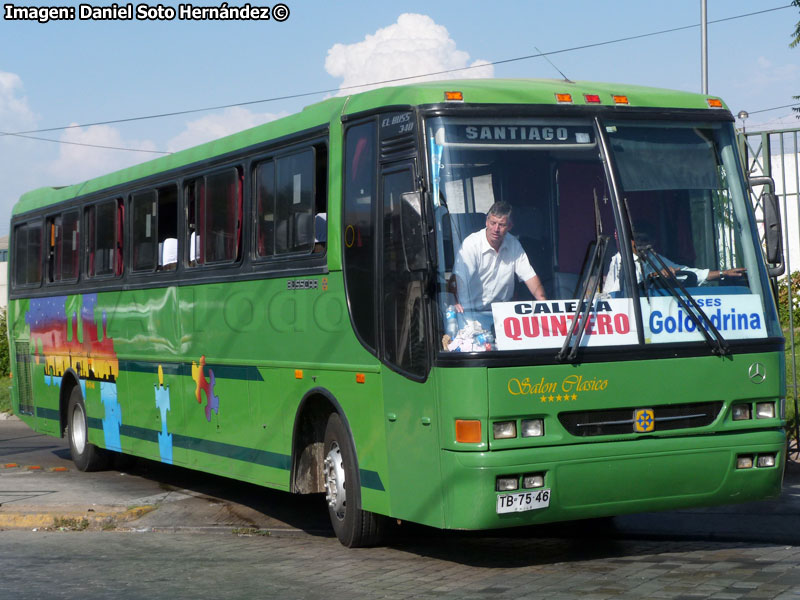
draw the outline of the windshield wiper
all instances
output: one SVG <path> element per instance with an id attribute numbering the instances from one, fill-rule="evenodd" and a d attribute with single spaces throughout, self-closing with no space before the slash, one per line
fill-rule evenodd
<path id="1" fill-rule="evenodd" d="M 594 199 L 596 227 L 596 236 L 592 256 L 588 262 L 588 271 L 581 287 L 581 291 L 578 297 L 579 301 L 573 318 L 571 327 L 561 348 L 555 358 L 560 362 L 567 360 L 571 362 L 575 360 L 579 348 L 600 282 L 602 267 L 610 238 L 602 233 L 602 224 L 596 192 Z M 581 274 L 586 269 L 587 265 L 585 264 Z"/>
<path id="2" fill-rule="evenodd" d="M 656 278 L 663 286 L 677 301 L 694 323 L 712 349 L 713 353 L 723 356 L 730 353 L 729 345 L 708 316 L 700 307 L 692 296 L 660 256 L 648 244 L 641 248 L 637 246 L 636 251 L 639 258 L 651 268 Z M 645 287 L 647 282 L 645 277 Z"/>

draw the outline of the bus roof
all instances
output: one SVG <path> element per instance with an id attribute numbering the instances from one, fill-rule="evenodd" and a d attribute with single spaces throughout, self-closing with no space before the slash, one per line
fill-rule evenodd
<path id="1" fill-rule="evenodd" d="M 15 205 L 11 215 L 17 215 L 76 197 L 89 194 L 218 156 L 271 139 L 276 139 L 300 131 L 327 124 L 345 114 L 355 114 L 385 106 L 423 105 L 444 104 L 446 91 L 462 92 L 464 104 L 511 104 L 554 105 L 559 103 L 556 94 L 570 94 L 574 106 L 588 105 L 587 96 L 596 95 L 600 101 L 591 104 L 595 106 L 615 106 L 613 95 L 626 95 L 630 107 L 685 109 L 710 109 L 707 99 L 717 97 L 679 91 L 623 84 L 534 79 L 469 79 L 426 82 L 381 88 L 345 97 L 331 98 L 307 107 L 301 112 L 191 148 L 76 184 L 60 188 L 44 187 L 24 194 Z"/>

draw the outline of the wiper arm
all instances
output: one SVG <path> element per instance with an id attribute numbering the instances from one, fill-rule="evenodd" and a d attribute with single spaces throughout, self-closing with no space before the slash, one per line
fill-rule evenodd
<path id="1" fill-rule="evenodd" d="M 710 319 L 700 307 L 694 298 L 675 276 L 672 271 L 660 256 L 649 246 L 645 246 L 636 250 L 638 255 L 652 270 L 656 277 L 678 302 L 695 324 L 712 349 L 713 353 L 723 356 L 730 354 L 729 345 Z"/>
<path id="2" fill-rule="evenodd" d="M 579 298 L 578 307 L 574 315 L 571 327 L 562 347 L 556 355 L 556 360 L 560 362 L 566 359 L 571 362 L 575 360 L 598 287 L 600 280 L 600 274 L 609 240 L 608 236 L 598 234 L 596 239 L 593 253 L 588 265 L 588 272 L 583 284 Z M 591 294 L 589 289 L 591 286 Z"/>

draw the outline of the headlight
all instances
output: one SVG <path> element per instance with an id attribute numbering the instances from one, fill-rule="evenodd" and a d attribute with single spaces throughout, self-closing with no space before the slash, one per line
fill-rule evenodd
<path id="1" fill-rule="evenodd" d="M 494 439 L 507 439 L 516 437 L 516 421 L 505 421 L 503 422 L 497 422 L 493 423 L 493 433 Z"/>
<path id="2" fill-rule="evenodd" d="M 756 404 L 756 418 L 760 419 L 764 419 L 775 418 L 775 402 L 760 402 Z"/>
<path id="3" fill-rule="evenodd" d="M 502 477 L 498 477 L 496 481 L 496 490 L 501 492 L 504 491 L 513 491 L 518 489 L 519 485 L 519 478 L 515 476 L 513 477 L 506 476 Z"/>
<path id="4" fill-rule="evenodd" d="M 538 437 L 544 435 L 544 426 L 543 419 L 529 419 L 521 421 L 521 437 L 525 438 L 530 437 Z"/>
<path id="5" fill-rule="evenodd" d="M 748 404 L 737 404 L 732 407 L 732 418 L 734 421 L 747 420 L 751 419 L 751 406 Z"/>
<path id="6" fill-rule="evenodd" d="M 535 474 L 527 474 L 523 476 L 523 488 L 528 488 L 526 489 L 544 487 L 544 473 L 537 473 Z"/>

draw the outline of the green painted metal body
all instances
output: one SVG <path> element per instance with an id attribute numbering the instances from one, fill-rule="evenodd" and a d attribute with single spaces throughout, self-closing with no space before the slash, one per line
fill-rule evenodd
<path id="1" fill-rule="evenodd" d="M 13 299 L 8 306 L 14 370 L 13 410 L 35 430 L 61 436 L 64 425 L 63 379 L 73 373 L 84 391 L 91 444 L 290 491 L 298 409 L 308 395 L 333 399 L 352 433 L 358 459 L 364 509 L 438 527 L 476 529 L 750 500 L 780 492 L 785 439 L 780 418 L 734 423 L 729 416 L 732 403 L 780 400 L 786 394 L 781 353 L 520 367 L 433 368 L 425 382 L 415 382 L 387 368 L 361 345 L 351 327 L 342 274 L 340 236 L 328 235 L 327 274 L 309 277 L 317 287 L 289 291 L 285 277 L 193 285 Z M 199 147 L 67 188 L 38 190 L 25 195 L 13 210 L 15 216 L 102 190 L 121 190 L 131 182 L 323 125 L 329 129 L 328 231 L 338 232 L 341 212 L 342 116 L 384 107 L 441 104 L 444 90 L 458 89 L 469 104 L 555 104 L 555 92 L 571 92 L 577 106 L 585 103 L 583 94 L 602 94 L 607 105 L 611 94 L 627 94 L 632 106 L 709 110 L 705 96 L 630 86 L 556 81 L 486 81 L 472 80 L 389 88 L 318 103 L 295 115 Z M 718 400 L 724 405 L 714 423 L 687 433 L 675 431 L 580 438 L 566 433 L 557 416 L 566 403 L 571 410 L 630 408 Z M 496 476 L 543 472 L 552 496 L 550 508 L 506 515 L 496 515 Z M 544 418 L 545 437 L 489 440 L 493 420 Z M 481 420 L 483 442 L 468 445 L 455 440 L 455 419 Z M 777 467 L 736 471 L 737 454 L 777 453 Z M 747 375 L 753 362 L 763 363 L 769 375 L 764 383 L 754 384 Z M 30 368 L 31 393 L 20 393 L 20 368 Z M 19 344 L 29 343 L 27 355 L 16 355 Z"/>

